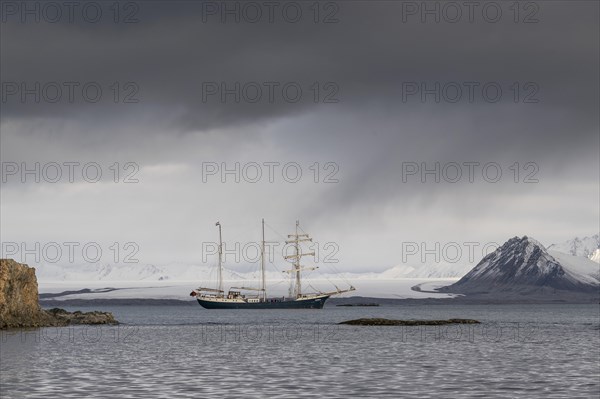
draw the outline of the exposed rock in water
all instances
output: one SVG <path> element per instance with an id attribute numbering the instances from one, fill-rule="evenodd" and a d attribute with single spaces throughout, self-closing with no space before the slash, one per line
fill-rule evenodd
<path id="1" fill-rule="evenodd" d="M 480 324 L 479 321 L 471 319 L 459 319 L 437 320 L 396 320 L 381 318 L 363 318 L 359 319 L 351 320 L 338 323 L 339 324 L 355 325 L 378 326 L 408 326 L 431 325 L 465 324 Z"/>
<path id="2" fill-rule="evenodd" d="M 111 312 L 91 311 L 93 312 L 80 312 L 82 311 L 69 312 L 60 308 L 52 308 L 51 310 L 42 310 L 50 315 L 61 325 L 67 325 L 88 324 L 92 325 L 101 324 L 118 324 Z"/>
<path id="3" fill-rule="evenodd" d="M 18 263 L 11 259 L 0 259 L 0 329 L 28 327 L 63 326 L 73 324 L 119 324 L 111 314 L 106 312 L 89 312 L 85 313 L 79 312 L 70 313 L 62 309 L 55 308 L 48 311 L 41 309 L 38 300 L 38 286 L 34 268 Z"/>
<path id="4" fill-rule="evenodd" d="M 335 306 L 342 307 L 374 307 L 381 306 L 377 303 L 349 303 L 347 304 L 338 304 Z"/>

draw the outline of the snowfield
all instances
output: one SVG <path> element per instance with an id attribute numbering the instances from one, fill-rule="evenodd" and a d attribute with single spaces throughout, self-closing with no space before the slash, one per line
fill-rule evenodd
<path id="1" fill-rule="evenodd" d="M 197 286 L 216 287 L 216 267 L 212 265 L 196 265 L 175 263 L 163 266 L 132 264 L 121 265 L 95 264 L 61 266 L 53 265 L 42 265 L 35 268 L 41 293 L 58 293 L 66 291 L 77 291 L 85 288 L 92 289 L 117 288 L 114 290 L 75 294 L 60 297 L 60 299 L 127 298 L 190 299 L 189 294 Z M 335 291 L 336 286 L 343 290 L 351 284 L 357 289 L 344 296 L 365 296 L 387 298 L 446 298 L 455 296 L 451 294 L 413 291 L 411 287 L 421 284 L 426 284 L 422 291 L 430 291 L 432 286 L 436 287 L 453 284 L 463 273 L 442 266 L 436 274 L 436 266 L 425 267 L 400 265 L 379 273 L 352 273 L 330 274 L 317 271 L 305 273 L 303 277 L 303 292 Z M 225 267 L 223 275 L 225 287 L 257 287 L 260 275 L 258 271 L 248 272 L 236 272 Z M 267 270 L 266 275 L 269 295 L 278 296 L 288 295 L 289 279 L 288 275 L 276 270 Z"/>
<path id="2" fill-rule="evenodd" d="M 563 267 L 569 273 L 578 280 L 593 283 L 600 283 L 600 264 L 581 256 L 574 256 L 555 251 L 549 250 L 549 254 L 555 258 Z"/>
<path id="3" fill-rule="evenodd" d="M 40 293 L 60 293 L 66 291 L 75 291 L 88 288 L 99 292 L 80 293 L 63 296 L 55 299 L 96 299 L 101 298 L 122 299 L 139 298 L 193 300 L 188 294 L 199 285 L 191 281 L 163 281 L 159 282 L 133 281 L 108 282 L 104 281 L 58 282 L 42 282 L 38 283 Z M 443 279 L 377 279 L 363 278 L 350 280 L 357 290 L 343 295 L 343 297 L 356 296 L 387 298 L 412 298 L 416 299 L 433 298 L 450 298 L 457 295 L 452 294 L 411 291 L 411 287 L 421 284 L 421 289 L 425 291 L 457 282 L 457 278 Z M 308 280 L 302 280 L 307 291 L 313 291 L 309 286 L 313 286 L 327 291 L 336 289 L 326 280 Z M 287 295 L 287 286 L 276 282 L 272 285 L 267 282 L 269 296 L 275 297 Z M 237 285 L 237 281 L 224 281 L 225 288 Z M 116 288 L 105 293 L 104 288 Z M 340 289 L 347 286 L 339 285 Z"/>

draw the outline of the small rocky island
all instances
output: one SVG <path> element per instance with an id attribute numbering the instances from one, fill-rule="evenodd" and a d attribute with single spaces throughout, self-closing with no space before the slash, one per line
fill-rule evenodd
<path id="1" fill-rule="evenodd" d="M 38 286 L 34 268 L 30 268 L 25 264 L 18 263 L 11 259 L 0 259 L 0 329 L 60 326 L 79 324 L 118 324 L 111 313 L 94 311 L 90 312 L 68 312 L 63 309 L 56 308 L 48 310 L 41 309 L 38 297 Z"/>
<path id="2" fill-rule="evenodd" d="M 338 304 L 335 306 L 340 307 L 376 307 L 381 306 L 377 303 L 346 303 L 344 304 Z"/>
<path id="3" fill-rule="evenodd" d="M 338 324 L 372 326 L 409 326 L 432 325 L 464 324 L 480 324 L 479 321 L 471 319 L 459 319 L 437 320 L 397 320 L 381 318 L 362 318 L 360 319 L 351 320 L 338 323 Z"/>

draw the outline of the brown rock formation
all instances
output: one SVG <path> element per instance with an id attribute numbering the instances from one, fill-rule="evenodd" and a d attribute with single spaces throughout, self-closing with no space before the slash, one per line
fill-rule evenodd
<path id="1" fill-rule="evenodd" d="M 72 324 L 118 324 L 110 313 L 100 312 L 90 312 L 86 313 L 78 312 L 71 313 L 61 309 L 44 310 L 39 306 L 38 297 L 38 286 L 34 268 L 18 263 L 11 259 L 0 259 L 0 329 L 28 327 L 61 326 Z"/>

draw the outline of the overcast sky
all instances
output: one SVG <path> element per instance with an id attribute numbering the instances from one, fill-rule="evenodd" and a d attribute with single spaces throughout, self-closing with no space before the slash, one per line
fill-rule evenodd
<path id="1" fill-rule="evenodd" d="M 268 222 L 267 239 L 278 240 L 293 230 L 295 220 L 320 243 L 335 242 L 339 248 L 337 269 L 353 271 L 380 271 L 402 262 L 403 243 L 433 243 L 502 242 L 516 235 L 529 235 L 546 244 L 598 233 L 600 216 L 599 59 L 598 1 L 539 1 L 515 11 L 510 2 L 496 2 L 499 8 L 478 6 L 471 11 L 458 3 L 462 17 L 439 1 L 426 3 L 441 10 L 440 21 L 419 9 L 421 2 L 353 1 L 322 3 L 317 16 L 311 2 L 277 3 L 271 18 L 267 6 L 241 9 L 237 23 L 235 14 L 222 14 L 225 6 L 234 9 L 236 2 L 146 2 L 135 2 L 116 17 L 108 2 L 96 2 L 103 10 L 98 22 L 92 23 L 94 9 L 74 9 L 72 22 L 63 8 L 60 22 L 51 23 L 55 10 L 40 10 L 40 22 L 18 10 L 2 8 L 1 34 L 1 156 L 3 164 L 0 237 L 4 243 L 99 242 L 105 250 L 113 243 L 136 242 L 141 263 L 202 262 L 202 243 L 217 239 L 216 221 L 222 222 L 225 241 L 259 240 L 261 217 Z M 22 167 L 33 168 L 40 162 L 40 184 L 32 174 L 21 176 Z M 240 164 L 240 183 L 232 173 L 221 177 L 221 168 L 233 169 Z M 434 169 L 439 162 L 439 183 L 434 174 L 421 175 L 422 168 Z M 62 165 L 62 177 L 54 184 L 55 163 Z M 65 162 L 76 162 L 72 183 Z M 94 178 L 98 165 L 103 174 L 97 183 Z M 114 163 L 121 170 L 115 184 Z M 263 18 L 252 23 L 259 8 Z M 258 163 L 263 176 L 255 179 Z"/>

